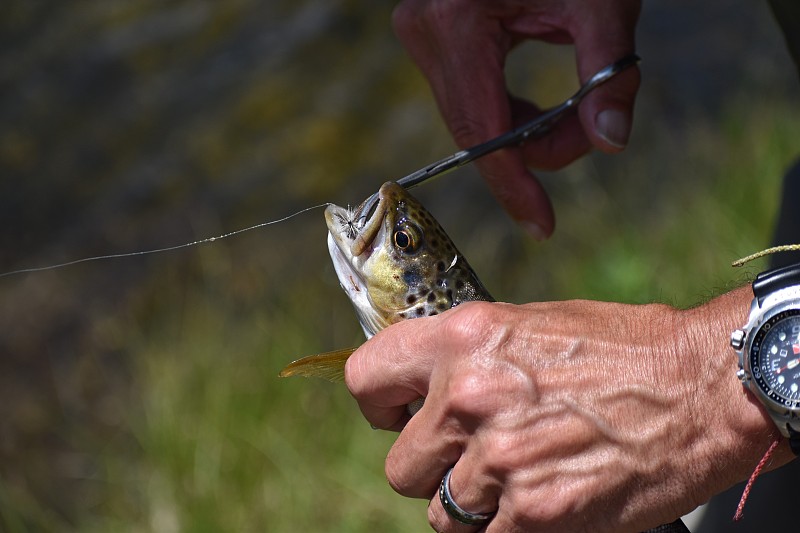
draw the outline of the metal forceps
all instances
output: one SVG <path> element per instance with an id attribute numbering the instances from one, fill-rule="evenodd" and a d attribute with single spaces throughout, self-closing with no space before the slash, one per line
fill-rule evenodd
<path id="1" fill-rule="evenodd" d="M 430 179 L 465 165 L 499 149 L 522 144 L 528 139 L 542 136 L 551 130 L 553 125 L 569 112 L 574 110 L 588 93 L 624 70 L 639 63 L 641 59 L 637 54 L 630 54 L 598 71 L 573 95 L 568 99 L 529 122 L 485 142 L 461 151 L 424 167 L 399 179 L 397 183 L 407 189 L 412 188 Z M 366 199 L 360 212 L 368 218 L 378 201 L 378 194 L 376 193 Z"/>

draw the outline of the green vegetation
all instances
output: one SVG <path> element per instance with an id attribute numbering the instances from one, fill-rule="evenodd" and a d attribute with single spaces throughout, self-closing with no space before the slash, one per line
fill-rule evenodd
<path id="1" fill-rule="evenodd" d="M 426 503 L 397 497 L 383 478 L 383 460 L 395 435 L 371 430 L 344 387 L 319 381 L 277 378 L 281 366 L 302 355 L 359 344 L 363 334 L 328 260 L 321 210 L 281 224 L 184 251 L 148 257 L 82 264 L 56 271 L 0 278 L 0 531 L 42 531 L 261 531 L 402 532 L 427 530 Z M 388 24 L 390 5 L 370 9 L 348 2 L 259 2 L 243 0 L 222 5 L 175 1 L 168 10 L 154 3 L 89 2 L 84 10 L 37 11 L 24 2 L 13 12 L 14 30 L 4 29 L 16 57 L 14 80 L 24 90 L 0 104 L 8 119 L 0 127 L 0 251 L 0 271 L 93 255 L 164 246 L 210 236 L 282 216 L 320 201 L 357 204 L 384 180 L 398 177 L 453 150 L 424 84 L 393 39 Z M 633 141 L 622 156 L 593 155 L 563 171 L 542 176 L 559 216 L 557 234 L 547 243 L 533 243 L 492 203 L 474 170 L 467 169 L 426 186 L 418 195 L 451 235 L 496 298 L 519 303 L 546 299 L 593 298 L 637 303 L 659 301 L 688 307 L 742 282 L 766 263 L 735 271 L 729 261 L 768 246 L 783 172 L 798 153 L 800 108 L 782 84 L 755 76 L 717 98 L 717 108 L 691 113 L 660 108 L 655 84 L 643 86 Z M 521 49 L 514 81 L 516 90 L 554 103 L 574 90 L 569 50 L 557 49 L 536 77 L 522 69 L 549 48 Z M 48 20 L 66 20 L 63 27 L 44 24 Z M 660 60 L 651 55 L 655 79 Z"/>

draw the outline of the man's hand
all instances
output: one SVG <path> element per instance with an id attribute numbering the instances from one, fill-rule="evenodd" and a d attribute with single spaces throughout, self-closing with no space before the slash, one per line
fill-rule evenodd
<path id="1" fill-rule="evenodd" d="M 539 107 L 508 94 L 503 71 L 506 57 L 515 45 L 526 39 L 575 44 L 578 75 L 582 83 L 601 68 L 635 51 L 634 32 L 640 9 L 640 0 L 405 0 L 397 6 L 394 15 L 395 32 L 429 82 L 443 116 L 457 144 L 463 148 L 485 141 L 527 121 L 539 114 Z M 591 93 L 580 105 L 578 116 L 564 120 L 546 137 L 528 142 L 521 150 L 509 149 L 487 156 L 477 164 L 496 197 L 513 218 L 539 239 L 547 238 L 554 230 L 554 215 L 547 194 L 526 166 L 544 169 L 560 168 L 585 153 L 593 146 L 610 153 L 621 151 L 627 143 L 631 125 L 634 100 L 639 84 L 639 69 L 630 69 Z"/>
<path id="2" fill-rule="evenodd" d="M 735 376 L 738 361 L 728 343 L 729 332 L 743 323 L 750 296 L 744 288 L 694 310 L 679 311 L 665 305 L 633 305 L 580 301 L 522 305 L 477 302 L 464 304 L 441 315 L 402 322 L 379 333 L 349 358 L 345 379 L 368 421 L 378 428 L 403 429 L 385 461 L 390 486 L 405 496 L 430 499 L 429 520 L 436 531 L 475 531 L 449 518 L 435 495 L 443 475 L 454 465 L 450 488 L 456 503 L 474 513 L 497 512 L 486 532 L 549 531 L 639 531 L 672 521 L 718 492 L 747 477 L 778 432 L 756 401 L 751 401 Z M 421 410 L 409 419 L 405 405 L 421 396 L 427 398 Z M 775 456 L 773 468 L 788 461 L 792 454 L 784 442 Z"/>

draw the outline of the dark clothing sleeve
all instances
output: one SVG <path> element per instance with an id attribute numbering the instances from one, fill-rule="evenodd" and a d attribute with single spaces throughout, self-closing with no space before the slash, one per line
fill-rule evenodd
<path id="1" fill-rule="evenodd" d="M 781 28 L 789 51 L 800 73 L 800 0 L 768 0 L 775 19 Z"/>

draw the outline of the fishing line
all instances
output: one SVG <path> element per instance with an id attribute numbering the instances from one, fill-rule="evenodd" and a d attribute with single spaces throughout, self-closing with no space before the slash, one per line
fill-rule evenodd
<path id="1" fill-rule="evenodd" d="M 796 251 L 800 250 L 800 244 L 791 244 L 787 245 L 782 245 L 769 248 L 747 256 L 732 262 L 731 265 L 734 267 L 739 267 L 751 261 L 774 253 L 790 251 Z"/>
<path id="2" fill-rule="evenodd" d="M 283 222 L 309 211 L 332 205 L 331 203 L 325 203 L 305 208 L 282 218 L 254 225 L 217 236 L 202 239 L 182 244 L 155 249 L 131 252 L 111 254 L 83 258 L 58 264 L 39 267 L 21 269 L 3 273 L 0 273 L 0 278 L 14 275 L 52 270 L 86 262 L 130 257 L 162 253 L 214 242 L 249 231 Z"/>

